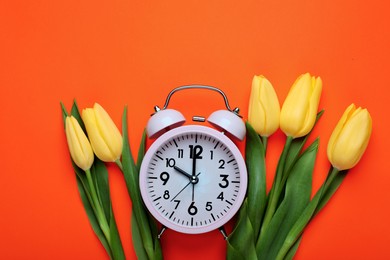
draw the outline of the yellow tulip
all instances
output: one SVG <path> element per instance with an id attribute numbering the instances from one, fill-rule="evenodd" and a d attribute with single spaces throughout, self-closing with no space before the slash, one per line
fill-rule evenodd
<path id="1" fill-rule="evenodd" d="M 121 155 L 123 143 L 122 142 L 122 137 L 118 129 L 108 114 L 103 107 L 96 103 L 95 103 L 93 108 L 87 108 L 82 111 L 82 118 L 85 125 L 94 152 L 99 159 L 106 162 L 113 162 L 119 159 Z"/>
<path id="2" fill-rule="evenodd" d="M 77 120 L 72 116 L 67 116 L 65 122 L 65 129 L 69 150 L 72 158 L 76 165 L 80 168 L 86 171 L 90 169 L 94 160 L 94 155 L 90 144 L 84 132 L 80 126 Z"/>
<path id="3" fill-rule="evenodd" d="M 291 88 L 282 107 L 280 117 L 280 127 L 284 133 L 288 136 L 295 138 L 304 136 L 308 134 L 314 126 L 322 89 L 322 81 L 320 77 L 315 78 L 308 73 L 299 76 Z"/>
<path id="4" fill-rule="evenodd" d="M 372 129 L 372 119 L 367 109 L 357 108 L 352 103 L 346 110 L 335 128 L 330 138 L 327 149 L 327 154 L 331 163 L 336 169 L 341 170 L 349 169 L 355 166 L 362 156 L 368 144 Z"/>
<path id="5" fill-rule="evenodd" d="M 254 76 L 252 83 L 252 87 L 251 92 L 249 103 L 248 120 L 257 133 L 263 136 L 267 137 L 273 134 L 279 127 L 280 107 L 279 103 L 278 98 L 272 85 L 265 77 L 261 75 L 262 76 Z"/>

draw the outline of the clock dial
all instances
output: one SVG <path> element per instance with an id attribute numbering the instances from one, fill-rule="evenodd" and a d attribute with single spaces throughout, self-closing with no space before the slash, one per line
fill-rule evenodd
<path id="1" fill-rule="evenodd" d="M 227 222 L 238 210 L 244 197 L 247 184 L 246 167 L 240 152 L 233 142 L 221 133 L 213 129 L 202 126 L 184 126 L 172 130 L 160 137 L 150 148 L 144 158 L 141 169 L 140 184 L 142 196 L 146 205 L 151 213 L 164 225 L 177 231 L 188 233 L 203 233 L 218 228 Z"/>

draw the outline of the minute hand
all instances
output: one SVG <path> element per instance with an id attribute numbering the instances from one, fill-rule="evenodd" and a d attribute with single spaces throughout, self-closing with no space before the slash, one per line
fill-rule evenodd
<path id="1" fill-rule="evenodd" d="M 192 171 L 192 176 L 195 176 L 196 170 L 196 160 L 197 158 L 195 154 L 193 158 Z"/>
<path id="2" fill-rule="evenodd" d="M 195 154 L 194 155 L 193 159 L 192 174 L 192 179 L 190 180 L 194 181 L 192 183 L 192 202 L 194 202 L 195 194 L 194 196 L 195 185 L 198 181 L 194 178 L 197 178 L 195 177 L 196 167 L 196 158 L 197 158 Z"/>

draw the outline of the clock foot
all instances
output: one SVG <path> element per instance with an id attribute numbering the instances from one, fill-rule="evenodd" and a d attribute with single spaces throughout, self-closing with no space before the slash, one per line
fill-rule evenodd
<path id="1" fill-rule="evenodd" d="M 167 228 L 164 226 L 163 225 L 158 235 L 157 236 L 158 239 L 161 239 L 161 237 L 164 232 Z"/>
<path id="2" fill-rule="evenodd" d="M 219 228 L 219 230 L 226 241 L 228 238 L 228 237 L 225 230 L 223 226 Z"/>

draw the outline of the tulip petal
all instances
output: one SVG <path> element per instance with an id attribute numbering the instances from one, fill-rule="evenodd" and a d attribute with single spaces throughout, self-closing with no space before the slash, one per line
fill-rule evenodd
<path id="1" fill-rule="evenodd" d="M 334 145 L 340 134 L 345 124 L 348 119 L 353 113 L 356 109 L 355 105 L 353 104 L 351 104 L 345 111 L 336 126 L 328 142 L 327 153 L 328 157 L 331 162 L 333 161 L 334 147 Z"/>
<path id="2" fill-rule="evenodd" d="M 362 113 L 362 111 L 359 107 L 354 113 L 345 125 L 343 129 L 338 138 L 337 143 L 334 148 L 334 154 L 339 155 L 339 156 L 333 158 L 336 165 L 338 164 L 339 168 L 337 169 L 343 170 L 355 166 L 360 159 L 368 143 L 367 135 L 371 134 L 366 130 L 371 128 L 369 127 L 371 120 L 368 120 L 367 113 Z"/>
<path id="3" fill-rule="evenodd" d="M 104 108 L 97 103 L 95 103 L 94 108 L 96 123 L 98 130 L 102 138 L 105 142 L 112 155 L 112 161 L 118 160 L 122 151 L 122 137 L 118 129 L 108 114 L 104 109 Z"/>
<path id="4" fill-rule="evenodd" d="M 288 94 L 282 108 L 280 115 L 280 127 L 285 134 L 294 138 L 300 137 L 308 134 L 314 125 L 322 88 L 322 82 L 319 77 L 317 80 L 308 73 L 302 75 L 295 81 Z"/>
<path id="5" fill-rule="evenodd" d="M 355 166 L 361 158 L 368 144 L 372 129 L 372 121 L 367 109 L 358 108 L 356 109 L 354 104 L 351 104 L 344 113 L 334 130 L 329 141 L 327 151 L 328 157 L 333 166 L 339 170 L 349 169 Z"/>
<path id="6" fill-rule="evenodd" d="M 85 171 L 89 169 L 93 162 L 93 154 L 91 146 L 85 134 L 78 123 L 76 119 L 72 116 L 67 116 L 65 123 L 66 127 L 65 128 L 69 149 L 72 158 L 76 165 Z"/>
<path id="7" fill-rule="evenodd" d="M 100 135 L 95 116 L 93 109 L 89 108 L 82 110 L 82 118 L 87 130 L 87 131 L 93 150 L 98 158 L 103 161 L 110 161 L 112 157 L 110 150 L 101 135 Z"/>
<path id="8" fill-rule="evenodd" d="M 263 86 L 260 90 L 260 102 L 264 111 L 264 116 L 265 120 L 264 125 L 264 132 L 267 134 L 263 136 L 268 136 L 272 134 L 279 128 L 280 108 L 278 98 L 275 91 L 270 82 L 266 79 L 263 80 Z"/>
<path id="9" fill-rule="evenodd" d="M 310 132 L 314 125 L 319 103 L 322 90 L 322 81 L 320 77 L 314 78 L 316 77 L 311 77 L 311 92 L 307 110 L 306 111 L 306 115 L 303 126 L 297 135 L 299 136 L 303 136 Z"/>
<path id="10" fill-rule="evenodd" d="M 249 122 L 259 135 L 267 137 L 274 133 L 279 127 L 280 109 L 278 98 L 274 89 L 272 85 L 264 76 L 260 75 L 261 76 L 254 76 L 252 82 L 252 86 L 250 98 L 249 102 L 248 119 Z"/>
<path id="11" fill-rule="evenodd" d="M 265 120 L 265 113 L 262 105 L 260 101 L 261 97 L 260 90 L 260 84 L 261 78 L 258 76 L 254 76 L 252 83 L 252 87 L 251 92 L 249 104 L 248 115 L 248 120 L 253 126 L 257 133 L 259 133 L 259 134 L 264 132 Z"/>

